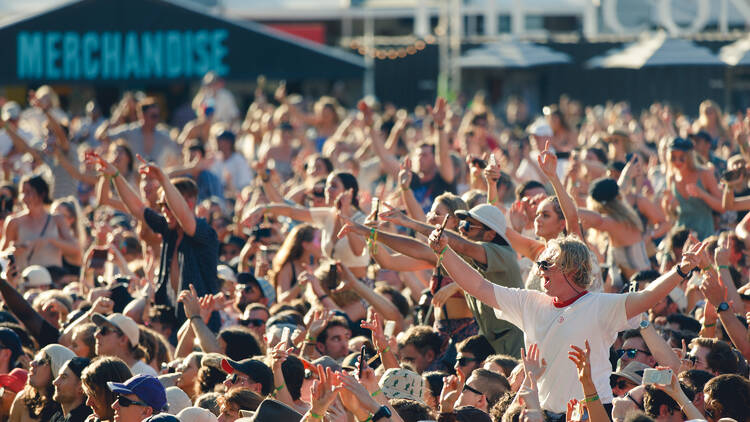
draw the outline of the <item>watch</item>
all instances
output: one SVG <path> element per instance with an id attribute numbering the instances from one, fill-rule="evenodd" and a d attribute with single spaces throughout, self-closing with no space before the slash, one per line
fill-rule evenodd
<path id="1" fill-rule="evenodd" d="M 378 410 L 372 417 L 372 422 L 376 422 L 381 419 L 383 418 L 387 418 L 387 419 L 391 418 L 392 414 L 391 410 L 386 406 L 381 406 Z"/>
<path id="2" fill-rule="evenodd" d="M 727 302 L 721 302 L 716 308 L 716 312 L 718 313 L 729 310 L 729 306 Z"/>
<path id="3" fill-rule="evenodd" d="M 649 320 L 642 320 L 639 324 L 639 328 L 642 330 L 648 328 L 650 324 Z"/>

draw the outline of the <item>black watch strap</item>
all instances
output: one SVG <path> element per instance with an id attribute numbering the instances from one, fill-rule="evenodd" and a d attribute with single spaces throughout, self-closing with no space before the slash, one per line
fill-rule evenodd
<path id="1" fill-rule="evenodd" d="M 386 406 L 381 406 L 378 410 L 373 416 L 372 418 L 372 422 L 376 422 L 381 419 L 384 418 L 389 418 L 391 417 L 391 413 L 390 409 Z"/>
<path id="2" fill-rule="evenodd" d="M 687 273 L 687 274 L 683 272 L 682 271 L 679 265 L 679 264 L 675 266 L 677 274 L 681 276 L 683 279 L 687 279 L 691 276 L 692 272 L 692 270 Z"/>

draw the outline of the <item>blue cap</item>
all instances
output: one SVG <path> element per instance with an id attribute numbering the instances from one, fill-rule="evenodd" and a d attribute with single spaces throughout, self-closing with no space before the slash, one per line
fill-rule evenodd
<path id="1" fill-rule="evenodd" d="M 141 374 L 143 375 L 137 375 L 127 380 L 123 383 L 108 382 L 106 386 L 113 392 L 121 395 L 134 394 L 142 401 L 157 411 L 162 411 L 166 410 L 167 404 L 166 392 L 164 387 L 156 377 L 149 375 Z"/>
<path id="2" fill-rule="evenodd" d="M 0 346 L 11 350 L 11 362 L 10 360 L 11 367 L 15 362 L 15 361 L 23 352 L 22 345 L 19 337 L 12 329 L 4 327 L 0 327 Z"/>

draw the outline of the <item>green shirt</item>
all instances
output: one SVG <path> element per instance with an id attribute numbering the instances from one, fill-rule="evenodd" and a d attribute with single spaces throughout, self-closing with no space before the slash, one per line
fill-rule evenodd
<path id="1" fill-rule="evenodd" d="M 480 333 L 484 335 L 498 354 L 505 354 L 520 358 L 520 350 L 524 345 L 523 332 L 513 324 L 496 317 L 494 308 L 481 302 L 465 292 L 467 303 L 477 321 Z M 482 264 L 467 256 L 463 256 L 464 260 L 481 273 L 483 277 L 494 284 L 512 288 L 523 288 L 516 252 L 509 246 L 502 246 L 495 243 L 481 242 L 486 254 L 487 264 Z"/>

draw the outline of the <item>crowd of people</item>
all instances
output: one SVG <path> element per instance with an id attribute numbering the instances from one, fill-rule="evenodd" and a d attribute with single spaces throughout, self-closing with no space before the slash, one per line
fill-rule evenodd
<path id="1" fill-rule="evenodd" d="M 22 104 L 1 99 L 0 267 L 0 421 L 365 422 L 463 422 L 750 421 L 749 337 L 750 301 L 750 113 L 728 114 L 708 99 L 694 112 L 658 102 L 638 113 L 623 102 L 588 107 L 566 97 L 536 113 L 515 97 L 494 105 L 482 94 L 447 102 L 443 99 L 408 110 L 364 100 L 347 108 L 332 97 L 311 98 L 259 86 L 244 117 L 222 79 L 209 72 L 188 110 L 167 110 L 158 98 L 127 92 L 108 114 L 92 100 L 79 115 L 63 108 L 53 88 L 40 86 Z"/>

